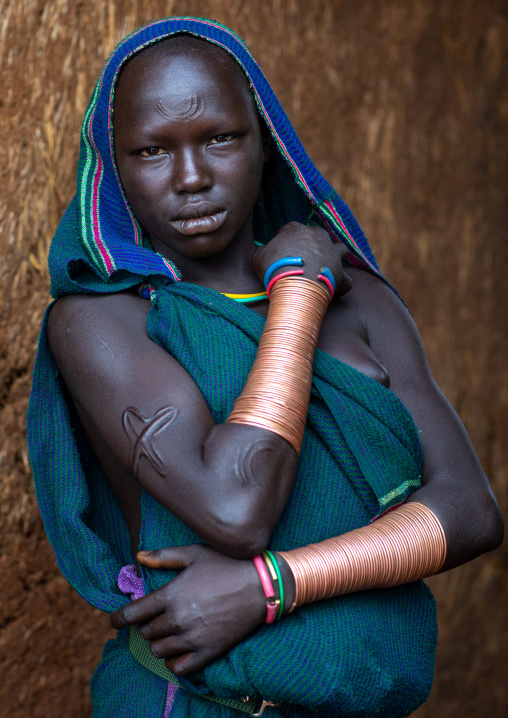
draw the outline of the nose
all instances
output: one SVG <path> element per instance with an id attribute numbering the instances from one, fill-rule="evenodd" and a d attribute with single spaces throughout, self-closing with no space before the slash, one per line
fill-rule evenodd
<path id="1" fill-rule="evenodd" d="M 178 194 L 191 193 L 193 194 L 210 188 L 212 184 L 212 174 L 205 158 L 198 150 L 191 148 L 184 148 L 174 153 L 173 168 L 173 191 Z"/>

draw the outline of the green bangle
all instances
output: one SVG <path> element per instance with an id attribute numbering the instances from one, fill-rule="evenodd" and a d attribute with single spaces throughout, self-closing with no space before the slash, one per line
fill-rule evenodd
<path id="1" fill-rule="evenodd" d="M 284 609 L 284 591 L 281 573 L 279 568 L 278 563 L 271 551 L 267 550 L 264 552 L 272 564 L 275 570 L 277 577 L 279 585 L 279 599 L 280 603 L 276 618 L 278 620 L 282 617 Z"/>

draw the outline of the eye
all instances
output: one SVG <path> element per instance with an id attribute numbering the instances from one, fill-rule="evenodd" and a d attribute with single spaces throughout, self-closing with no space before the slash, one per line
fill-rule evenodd
<path id="1" fill-rule="evenodd" d="M 219 134 L 210 140 L 209 144 L 219 144 L 226 143 L 234 139 L 235 135 L 231 134 Z"/>
<path id="2" fill-rule="evenodd" d="M 160 155 L 165 154 L 165 152 L 163 148 L 157 147 L 147 147 L 149 148 L 145 148 L 139 152 L 139 155 L 146 157 L 152 157 Z"/>

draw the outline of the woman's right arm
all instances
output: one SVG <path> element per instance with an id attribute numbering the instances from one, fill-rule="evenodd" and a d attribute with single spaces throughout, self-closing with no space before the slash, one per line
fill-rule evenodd
<path id="1" fill-rule="evenodd" d="M 287 501 L 296 471 L 297 453 L 287 440 L 268 429 L 240 423 L 216 425 L 197 385 L 179 363 L 149 338 L 146 327 L 147 302 L 132 294 L 123 293 L 118 295 L 65 297 L 56 303 L 50 315 L 48 333 L 52 352 L 93 447 L 99 455 L 104 446 L 139 484 L 213 547 L 227 555 L 238 558 L 251 557 L 266 548 L 272 531 Z M 264 261 L 257 257 L 258 271 L 262 272 L 276 258 L 305 250 L 309 258 L 306 270 L 315 276 L 324 262 L 340 271 L 340 253 L 335 250 L 325 232 L 299 225 L 286 227 L 264 252 Z"/>
<path id="2" fill-rule="evenodd" d="M 163 505 L 216 549 L 234 557 L 248 557 L 264 549 L 290 492 L 296 466 L 296 452 L 284 439 L 265 429 L 237 424 L 216 425 L 197 385 L 176 360 L 149 338 L 146 328 L 147 302 L 131 293 L 103 297 L 65 297 L 56 303 L 50 314 L 48 333 L 52 352 L 93 447 L 100 440 L 128 473 Z"/>

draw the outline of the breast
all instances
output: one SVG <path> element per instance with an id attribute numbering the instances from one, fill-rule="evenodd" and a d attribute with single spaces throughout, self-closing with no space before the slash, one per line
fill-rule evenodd
<path id="1" fill-rule="evenodd" d="M 387 371 L 374 354 L 369 344 L 367 331 L 354 310 L 345 303 L 341 304 L 331 305 L 325 317 L 319 338 L 318 348 L 328 353 L 335 358 L 356 369 L 387 388 L 390 386 L 390 378 Z"/>

